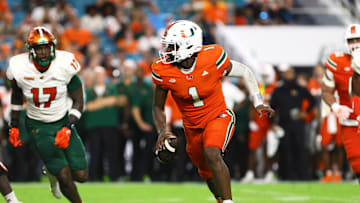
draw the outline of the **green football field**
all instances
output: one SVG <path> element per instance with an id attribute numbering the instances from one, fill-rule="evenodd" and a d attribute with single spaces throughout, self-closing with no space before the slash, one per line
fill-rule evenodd
<path id="1" fill-rule="evenodd" d="M 179 184 L 159 183 L 87 183 L 85 184 L 78 184 L 78 188 L 85 203 L 175 203 L 179 202 L 190 203 L 205 203 L 216 202 L 208 190 L 205 184 L 201 183 L 183 183 Z M 233 198 L 235 203 L 240 202 L 257 202 L 261 203 L 280 202 L 312 202 L 310 203 L 322 202 L 326 203 L 333 202 L 344 202 L 348 203 L 353 202 L 360 202 L 360 186 L 354 183 L 328 184 L 322 184 L 314 182 L 310 183 L 281 183 L 269 185 L 257 184 L 253 184 L 249 185 L 236 183 L 232 183 Z M 19 199 L 25 203 L 63 203 L 68 202 L 64 197 L 59 200 L 55 199 L 51 194 L 46 183 L 13 183 L 12 185 Z"/>

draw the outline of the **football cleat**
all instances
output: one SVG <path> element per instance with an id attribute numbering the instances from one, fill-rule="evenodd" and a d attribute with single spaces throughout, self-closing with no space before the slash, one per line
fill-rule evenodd
<path id="1" fill-rule="evenodd" d="M 59 183 L 56 177 L 49 172 L 45 166 L 43 168 L 45 174 L 48 176 L 50 184 L 50 190 L 54 197 L 58 199 L 60 199 L 62 197 L 62 193 L 60 189 Z"/>
<path id="2" fill-rule="evenodd" d="M 255 175 L 253 171 L 252 170 L 248 170 L 244 177 L 241 181 L 241 183 L 246 184 L 252 183 L 255 179 Z"/>
<path id="3" fill-rule="evenodd" d="M 164 141 L 164 145 L 163 149 L 156 149 L 155 154 L 160 163 L 165 164 L 167 164 L 171 162 L 176 158 L 176 154 L 177 150 L 176 151 L 177 145 L 177 137 L 173 135 L 174 136 L 170 136 Z"/>

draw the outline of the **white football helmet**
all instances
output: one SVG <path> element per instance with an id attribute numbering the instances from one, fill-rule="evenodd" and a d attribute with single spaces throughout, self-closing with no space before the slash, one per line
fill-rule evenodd
<path id="1" fill-rule="evenodd" d="M 161 38 L 162 48 L 159 52 L 160 57 L 161 61 L 165 64 L 170 64 L 175 62 L 179 62 L 190 57 L 195 53 L 199 52 L 202 48 L 203 44 L 202 43 L 202 29 L 195 23 L 191 21 L 185 20 L 180 20 L 174 22 L 168 26 Z"/>
<path id="2" fill-rule="evenodd" d="M 350 54 L 356 49 L 360 48 L 360 43 L 353 43 L 349 44 L 348 41 L 348 40 L 356 38 L 360 38 L 360 25 L 358 24 L 352 24 L 348 26 L 345 32 L 345 44 L 347 49 Z"/>

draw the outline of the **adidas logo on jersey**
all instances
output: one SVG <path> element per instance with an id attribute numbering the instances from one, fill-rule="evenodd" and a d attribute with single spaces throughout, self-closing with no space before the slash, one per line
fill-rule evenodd
<path id="1" fill-rule="evenodd" d="M 204 76 L 208 75 L 208 73 L 205 69 L 202 74 L 202 76 Z"/>

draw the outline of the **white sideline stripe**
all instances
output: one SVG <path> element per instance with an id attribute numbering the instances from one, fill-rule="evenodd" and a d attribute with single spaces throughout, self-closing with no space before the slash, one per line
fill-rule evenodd
<path id="1" fill-rule="evenodd" d="M 345 199 L 333 197 L 321 196 L 316 195 L 312 196 L 306 196 L 300 195 L 293 193 L 289 193 L 274 191 L 268 191 L 270 190 L 263 191 L 247 189 L 241 189 L 240 191 L 242 192 L 256 194 L 264 194 L 276 196 L 284 196 L 282 197 L 274 197 L 275 200 L 284 201 L 299 201 L 318 200 L 326 200 L 340 202 L 351 202 L 358 201 L 359 196 L 354 197 L 353 195 L 352 199 Z"/>

